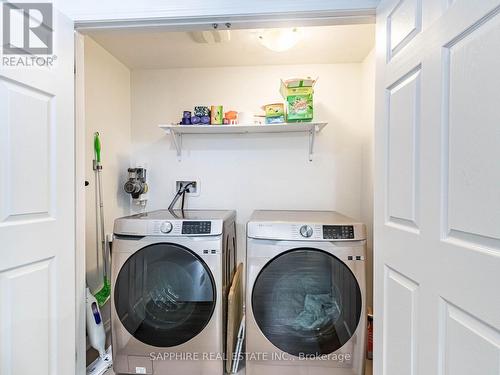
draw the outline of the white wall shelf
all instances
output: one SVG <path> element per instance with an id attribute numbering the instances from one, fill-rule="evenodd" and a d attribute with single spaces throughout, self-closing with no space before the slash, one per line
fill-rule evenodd
<path id="1" fill-rule="evenodd" d="M 238 134 L 261 133 L 283 133 L 300 132 L 309 134 L 309 160 L 312 161 L 316 133 L 320 132 L 328 123 L 322 122 L 305 122 L 303 123 L 269 124 L 263 125 L 254 124 L 250 125 L 241 124 L 237 125 L 178 125 L 174 124 L 166 125 L 159 125 L 159 127 L 171 135 L 172 141 L 176 149 L 178 159 L 181 160 L 182 156 L 182 137 L 186 134 Z"/>

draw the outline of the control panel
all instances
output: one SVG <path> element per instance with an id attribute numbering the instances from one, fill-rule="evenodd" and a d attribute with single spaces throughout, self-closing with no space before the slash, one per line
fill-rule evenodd
<path id="1" fill-rule="evenodd" d="M 323 225 L 323 239 L 354 239 L 354 226 L 350 225 Z"/>
<path id="2" fill-rule="evenodd" d="M 182 226 L 182 234 L 210 234 L 211 232 L 211 221 L 183 221 Z"/>
<path id="3" fill-rule="evenodd" d="M 361 241 L 366 240 L 366 230 L 364 225 L 360 223 L 343 222 L 332 224 L 315 223 L 314 221 L 289 223 L 285 222 L 271 222 L 249 222 L 247 226 L 247 234 L 248 238 L 293 241 L 323 241 L 327 242 L 336 241 Z"/>
<path id="4" fill-rule="evenodd" d="M 222 234 L 223 228 L 223 220 L 205 220 L 170 218 L 166 220 L 140 220 L 133 218 L 121 218 L 115 222 L 114 234 L 121 235 L 145 236 L 149 235 L 154 236 L 166 236 L 170 237 L 183 236 L 190 236 L 194 237 L 201 236 L 217 236 Z"/>

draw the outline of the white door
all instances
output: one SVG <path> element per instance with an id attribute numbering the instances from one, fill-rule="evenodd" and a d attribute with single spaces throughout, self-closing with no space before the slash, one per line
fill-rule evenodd
<path id="1" fill-rule="evenodd" d="M 375 231 L 375 375 L 381 375 L 496 375 L 500 374 L 500 0 L 382 0 L 377 13 L 377 77 Z"/>
<path id="2" fill-rule="evenodd" d="M 4 66 L 4 59 L 12 56 L 4 53 L 0 67 L 0 374 L 5 375 L 71 375 L 75 373 L 75 295 L 74 160 L 73 23 L 54 11 L 53 24 L 53 50 L 50 56 L 57 55 L 52 68 Z M 12 43 L 33 42 L 35 46 L 42 47 L 46 44 L 33 33 L 26 40 L 18 35 L 26 30 L 15 21 L 24 18 L 14 9 L 10 23 Z M 36 25 L 42 14 L 36 11 L 29 15 L 35 18 L 32 25 Z M 47 14 L 43 13 L 45 23 Z"/>

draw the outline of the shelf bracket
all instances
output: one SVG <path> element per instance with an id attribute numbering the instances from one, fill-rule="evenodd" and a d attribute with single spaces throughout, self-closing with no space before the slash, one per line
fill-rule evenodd
<path id="1" fill-rule="evenodd" d="M 257 125 L 255 124 L 243 125 L 197 126 L 165 125 L 159 125 L 165 132 L 170 134 L 172 143 L 175 147 L 178 161 L 182 161 L 182 139 L 184 134 L 235 134 L 258 133 L 294 133 L 299 132 L 308 135 L 308 160 L 312 163 L 316 137 L 316 133 L 319 133 L 327 123 L 319 123 L 280 124 L 268 125 Z"/>
<path id="2" fill-rule="evenodd" d="M 309 130 L 309 161 L 312 161 L 313 159 L 314 148 L 315 138 L 316 133 L 319 129 L 319 127 L 315 126 Z"/>
<path id="3" fill-rule="evenodd" d="M 172 141 L 176 149 L 178 162 L 182 160 L 182 134 L 177 134 L 175 131 L 171 130 L 170 131 Z"/>

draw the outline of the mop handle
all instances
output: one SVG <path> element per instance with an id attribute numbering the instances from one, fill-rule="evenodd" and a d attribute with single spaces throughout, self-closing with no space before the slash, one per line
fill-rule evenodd
<path id="1" fill-rule="evenodd" d="M 104 225 L 104 214 L 103 205 L 101 172 L 102 168 L 101 163 L 101 145 L 99 132 L 94 132 L 94 151 L 95 159 L 94 166 L 96 171 L 97 177 L 97 195 L 96 199 L 99 212 L 100 222 L 101 251 L 101 254 L 103 258 L 103 276 L 105 280 L 107 276 L 107 264 L 106 247 L 106 243 Z"/>

